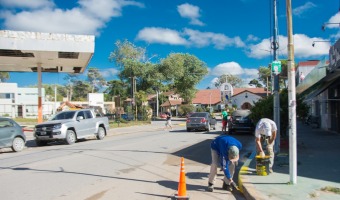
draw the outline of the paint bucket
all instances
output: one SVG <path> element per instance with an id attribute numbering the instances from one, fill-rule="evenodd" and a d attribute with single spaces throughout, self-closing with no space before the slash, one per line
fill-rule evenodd
<path id="1" fill-rule="evenodd" d="M 263 176 L 267 176 L 269 174 L 269 170 L 270 156 L 260 157 L 262 156 L 256 156 L 256 171 L 257 175 Z"/>

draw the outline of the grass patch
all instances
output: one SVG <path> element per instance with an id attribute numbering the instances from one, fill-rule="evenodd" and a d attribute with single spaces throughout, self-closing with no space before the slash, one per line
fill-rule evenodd
<path id="1" fill-rule="evenodd" d="M 334 194 L 340 194 L 340 188 L 329 186 L 327 186 L 325 187 L 320 189 L 323 191 L 336 193 Z"/>
<path id="2" fill-rule="evenodd" d="M 313 192 L 309 194 L 310 198 L 317 198 L 319 195 L 315 192 Z"/>
<path id="3" fill-rule="evenodd" d="M 123 120 L 119 123 L 117 123 L 117 121 L 110 120 L 109 122 L 110 128 L 127 127 L 139 125 L 146 125 L 151 124 L 151 121 L 127 121 Z M 22 118 L 16 118 L 14 119 L 17 123 L 21 124 L 30 125 L 34 125 L 38 123 L 37 120 L 38 119 Z M 45 119 L 44 121 L 46 121 Z"/>
<path id="4" fill-rule="evenodd" d="M 13 120 L 20 124 L 33 124 L 33 125 L 38 123 L 38 120 L 34 118 L 14 118 Z"/>
<path id="5" fill-rule="evenodd" d="M 118 123 L 117 121 L 112 121 L 108 122 L 110 123 L 110 128 L 126 127 L 136 126 L 143 125 L 147 125 L 151 124 L 151 121 L 126 121 Z"/>

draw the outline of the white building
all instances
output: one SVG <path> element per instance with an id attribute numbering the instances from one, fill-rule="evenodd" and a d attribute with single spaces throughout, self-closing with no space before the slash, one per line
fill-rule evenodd
<path id="1" fill-rule="evenodd" d="M 250 108 L 254 106 L 254 102 L 255 103 L 266 96 L 270 94 L 270 92 L 266 93 L 268 92 L 264 89 L 266 88 L 234 88 L 233 95 L 231 99 L 231 101 L 232 105 L 236 105 L 236 108 L 239 109 L 252 109 Z"/>
<path id="2" fill-rule="evenodd" d="M 15 117 L 32 118 L 37 118 L 38 108 L 38 88 L 19 88 L 17 83 L 0 83 L 0 116 L 10 117 L 15 118 Z M 46 90 L 42 89 L 42 94 L 43 116 L 46 117 L 54 113 L 56 107 L 54 102 L 45 102 L 45 91 Z"/>

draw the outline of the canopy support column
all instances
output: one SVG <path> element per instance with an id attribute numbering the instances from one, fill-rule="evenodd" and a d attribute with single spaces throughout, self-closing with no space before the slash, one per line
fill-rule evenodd
<path id="1" fill-rule="evenodd" d="M 37 65 L 38 79 L 38 123 L 39 123 L 43 122 L 42 109 L 42 70 L 41 63 L 37 63 L 38 67 Z"/>

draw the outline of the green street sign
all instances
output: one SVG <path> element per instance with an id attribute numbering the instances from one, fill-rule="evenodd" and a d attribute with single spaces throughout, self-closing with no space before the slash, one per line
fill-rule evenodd
<path id="1" fill-rule="evenodd" d="M 281 61 L 273 61 L 271 67 L 272 65 L 272 72 L 276 74 L 276 75 L 281 73 Z"/>

